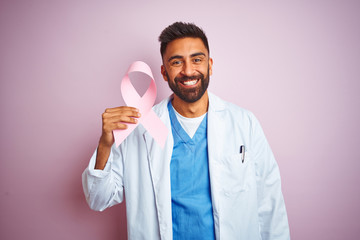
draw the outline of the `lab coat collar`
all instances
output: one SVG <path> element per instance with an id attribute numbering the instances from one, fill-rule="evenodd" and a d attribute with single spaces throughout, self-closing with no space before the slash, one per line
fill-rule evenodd
<path id="1" fill-rule="evenodd" d="M 223 115 L 222 112 L 226 109 L 223 101 L 219 98 L 209 92 L 208 124 L 208 140 L 208 153 L 209 169 L 211 189 L 211 195 L 213 208 L 213 212 L 215 231 L 216 239 L 219 239 L 220 235 L 220 219 L 219 215 L 220 207 L 219 190 L 221 187 L 217 180 L 222 178 L 219 174 L 219 166 L 221 166 L 219 160 L 224 152 L 223 148 L 224 144 L 223 142 L 218 142 L 219 139 L 228 139 L 225 135 L 226 131 L 226 127 L 222 119 Z"/>

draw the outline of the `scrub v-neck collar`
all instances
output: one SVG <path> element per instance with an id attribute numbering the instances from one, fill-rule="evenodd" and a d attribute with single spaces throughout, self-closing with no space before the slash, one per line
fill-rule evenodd
<path id="1" fill-rule="evenodd" d="M 200 124 L 193 137 L 193 138 L 190 137 L 183 128 L 177 118 L 175 113 L 175 109 L 173 107 L 171 103 L 171 101 L 169 101 L 168 106 L 169 114 L 172 128 L 176 131 L 175 132 L 184 142 L 192 144 L 196 144 L 195 143 L 198 137 L 205 133 L 206 133 L 207 117 L 207 112 L 206 114 L 204 117 L 204 118 Z"/>

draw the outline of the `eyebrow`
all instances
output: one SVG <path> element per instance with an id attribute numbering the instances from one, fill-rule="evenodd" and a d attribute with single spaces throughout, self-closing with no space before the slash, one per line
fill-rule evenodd
<path id="1" fill-rule="evenodd" d="M 201 52 L 196 52 L 198 53 L 194 53 L 189 56 L 191 57 L 202 56 L 206 57 L 205 53 Z M 173 56 L 172 56 L 168 59 L 168 63 L 169 62 L 174 59 L 181 59 L 184 57 L 180 55 L 175 55 Z"/>

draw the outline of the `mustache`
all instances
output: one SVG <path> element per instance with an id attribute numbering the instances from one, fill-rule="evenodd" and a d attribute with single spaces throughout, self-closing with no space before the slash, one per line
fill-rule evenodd
<path id="1" fill-rule="evenodd" d="M 179 81 L 181 82 L 190 80 L 203 79 L 204 79 L 204 75 L 200 73 L 197 75 L 189 76 L 175 77 L 175 82 L 179 82 Z"/>

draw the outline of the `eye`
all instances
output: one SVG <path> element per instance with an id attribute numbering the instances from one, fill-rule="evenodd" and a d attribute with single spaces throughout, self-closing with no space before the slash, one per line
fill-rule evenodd
<path id="1" fill-rule="evenodd" d="M 182 62 L 183 61 L 177 60 L 173 61 L 171 63 L 172 66 L 180 66 Z"/>
<path id="2" fill-rule="evenodd" d="M 200 58 L 194 58 L 193 61 L 195 63 L 201 63 L 202 61 L 202 59 Z"/>

